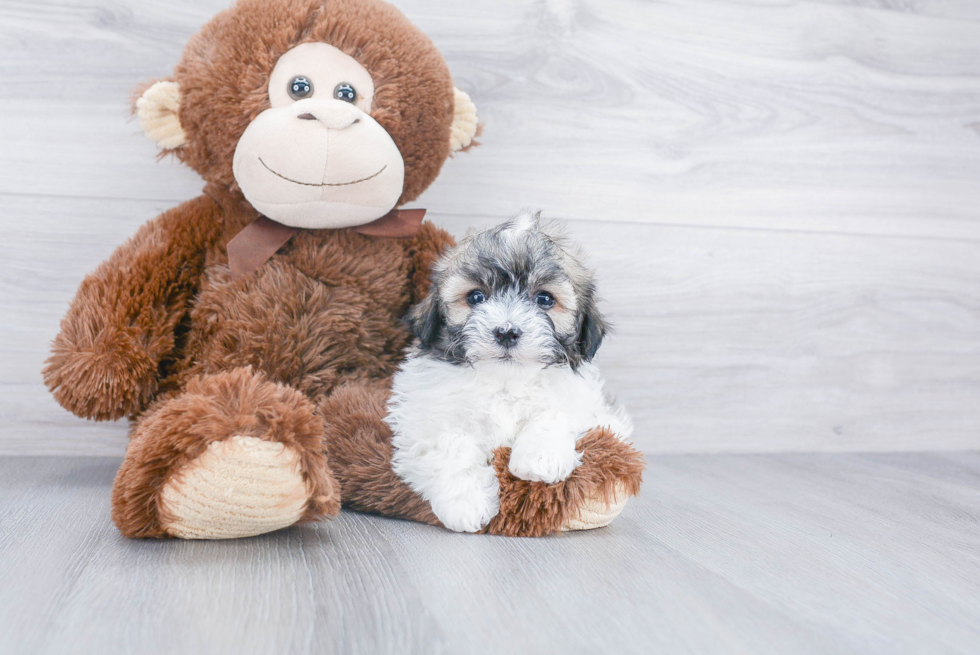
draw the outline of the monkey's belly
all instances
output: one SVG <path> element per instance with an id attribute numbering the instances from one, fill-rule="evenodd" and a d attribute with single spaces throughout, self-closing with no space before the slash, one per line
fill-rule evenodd
<path id="1" fill-rule="evenodd" d="M 192 327 L 188 339 L 188 350 L 192 358 L 190 373 L 213 373 L 235 367 L 250 366 L 267 374 L 272 380 L 293 386 L 311 397 L 322 396 L 342 381 L 393 376 L 410 336 L 400 320 L 405 308 L 386 306 L 371 293 L 369 284 L 359 285 L 356 279 L 333 283 L 313 279 L 291 266 L 270 262 L 261 270 L 246 279 L 232 281 L 227 274 L 208 275 L 192 312 Z"/>

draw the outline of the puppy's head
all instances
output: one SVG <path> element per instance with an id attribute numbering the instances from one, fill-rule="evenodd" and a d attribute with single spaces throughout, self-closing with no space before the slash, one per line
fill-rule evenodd
<path id="1" fill-rule="evenodd" d="M 608 328 L 596 305 L 593 276 L 553 224 L 542 224 L 537 213 L 523 212 L 504 224 L 465 238 L 438 261 L 433 270 L 433 283 L 427 297 L 410 311 L 409 320 L 422 351 L 454 363 L 508 362 L 539 367 L 567 363 L 574 367 L 594 357 Z"/>

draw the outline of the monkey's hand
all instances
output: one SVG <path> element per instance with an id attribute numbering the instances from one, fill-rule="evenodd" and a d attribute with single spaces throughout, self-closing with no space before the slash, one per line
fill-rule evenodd
<path id="1" fill-rule="evenodd" d="M 160 381 L 161 361 L 174 355 L 176 327 L 188 310 L 188 304 L 199 284 L 207 248 L 221 233 L 221 221 L 216 218 L 217 205 L 209 197 L 201 197 L 180 205 L 146 224 L 83 281 L 64 319 L 43 373 L 46 384 L 61 405 L 81 417 L 107 421 L 139 413 L 155 395 Z"/>
<path id="2" fill-rule="evenodd" d="M 61 333 L 55 338 L 52 354 L 44 370 L 45 381 L 58 403 L 76 415 L 97 420 L 110 420 L 137 413 L 149 402 L 156 390 L 157 380 L 157 366 L 150 354 L 141 342 L 141 336 L 135 328 L 104 324 L 100 321 L 66 321 Z"/>

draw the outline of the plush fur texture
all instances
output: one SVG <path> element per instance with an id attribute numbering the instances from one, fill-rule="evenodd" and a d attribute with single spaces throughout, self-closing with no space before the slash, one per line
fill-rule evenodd
<path id="1" fill-rule="evenodd" d="M 398 476 L 430 503 L 435 514 L 446 527 L 456 531 L 477 532 L 498 513 L 499 484 L 490 460 L 495 449 L 511 447 L 508 470 L 519 478 L 552 484 L 567 479 L 582 460 L 575 447 L 577 439 L 596 427 L 605 427 L 623 441 L 632 435 L 632 425 L 623 408 L 612 403 L 605 394 L 598 370 L 590 361 L 602 337 L 589 334 L 590 325 L 606 326 L 595 306 L 593 278 L 558 232 L 541 228 L 536 214 L 524 213 L 506 224 L 468 238 L 436 264 L 435 284 L 411 316 L 420 343 L 395 376 L 387 421 L 393 432 L 393 468 Z"/>
<path id="2" fill-rule="evenodd" d="M 401 319 L 412 302 L 424 295 L 431 263 L 453 240 L 427 222 L 413 239 L 389 239 L 363 236 L 348 230 L 305 231 L 292 239 L 258 272 L 232 280 L 224 247 L 231 235 L 256 217 L 243 198 L 213 186 L 207 189 L 213 210 L 230 228 L 205 252 L 203 271 L 191 298 L 165 298 L 153 301 L 157 306 L 171 299 L 184 313 L 172 319 L 171 349 L 151 368 L 149 389 L 162 400 L 144 411 L 138 410 L 131 443 L 113 495 L 114 519 L 124 535 L 138 537 L 164 536 L 159 492 L 169 478 L 211 442 L 242 435 L 280 441 L 297 449 L 309 466 L 304 471 L 312 490 L 307 520 L 336 513 L 339 507 L 334 478 L 326 458 L 326 422 L 348 422 L 347 416 L 316 413 L 316 420 L 299 429 L 282 432 L 268 427 L 312 417 L 315 406 L 341 385 L 370 385 L 393 375 L 411 336 Z M 71 387 L 71 398 L 93 396 L 119 413 L 144 391 L 140 380 L 120 377 L 116 369 L 93 368 L 100 361 L 81 348 L 53 357 L 46 369 L 50 375 L 60 375 L 62 361 L 87 372 L 88 388 Z M 83 287 L 64 322 L 69 325 L 106 315 L 103 304 L 109 285 L 127 283 L 126 296 L 144 291 L 139 279 L 92 276 Z M 132 241 L 114 254 L 116 262 L 136 261 L 146 254 Z M 264 396 L 251 390 L 256 386 L 284 393 L 290 402 L 262 402 Z M 149 352 L 135 348 L 124 356 L 150 358 Z M 208 415 L 225 416 L 225 420 L 201 420 Z M 235 370 L 231 382 L 222 377 Z M 137 315 L 142 305 L 128 308 Z M 125 319 L 124 307 L 115 308 Z"/>
<path id="3" fill-rule="evenodd" d="M 268 104 L 267 79 L 279 55 L 300 42 L 325 41 L 352 56 L 370 72 L 376 84 L 371 115 L 392 135 L 405 161 L 405 182 L 401 202 L 413 199 L 433 181 L 448 154 L 454 95 L 447 68 L 432 43 L 391 6 L 376 0 L 242 0 L 209 23 L 191 41 L 174 73 L 180 89 L 180 121 L 186 140 L 174 153 L 209 181 L 203 195 L 152 219 L 84 280 L 61 325 L 43 376 L 58 402 L 78 416 L 99 420 L 133 417 L 132 438 L 113 493 L 113 518 L 124 536 L 171 537 L 160 491 L 211 444 L 239 436 L 283 443 L 297 454 L 310 495 L 304 516 L 308 520 L 337 513 L 340 502 L 360 510 L 436 523 L 428 505 L 391 472 L 390 433 L 382 420 L 390 382 L 411 336 L 403 316 L 427 291 L 432 263 L 453 242 L 449 235 L 427 223 L 413 239 L 369 237 L 346 230 L 303 230 L 257 271 L 232 280 L 228 266 L 226 243 L 259 215 L 234 184 L 231 156 L 245 127 Z M 490 529 L 508 534 L 556 531 L 554 517 L 575 514 L 576 507 L 527 509 L 544 491 L 502 482 L 501 507 L 520 507 L 521 516 Z M 606 485 L 605 460 L 588 469 L 589 453 L 565 484 L 574 486 L 582 471 L 581 495 Z M 627 482 L 635 478 L 611 455 L 609 475 Z"/>
<path id="4" fill-rule="evenodd" d="M 376 85 L 370 114 L 391 135 L 405 162 L 405 185 L 398 206 L 412 200 L 433 182 L 448 154 L 454 107 L 452 80 L 444 60 L 431 41 L 390 4 L 376 0 L 242 0 L 215 16 L 187 45 L 181 61 L 175 69 L 174 78 L 181 90 L 180 119 L 188 141 L 175 154 L 210 182 L 232 189 L 236 185 L 232 171 L 233 153 L 244 130 L 269 105 L 268 79 L 278 58 L 299 43 L 325 42 L 353 57 L 371 73 Z"/>
<path id="5" fill-rule="evenodd" d="M 343 506 L 354 510 L 439 525 L 439 521 L 431 511 L 429 504 L 397 477 L 391 467 L 391 433 L 384 421 L 385 405 L 390 393 L 390 380 L 379 380 L 371 383 L 343 385 L 319 404 L 323 416 L 340 417 L 344 420 L 328 421 L 325 438 L 328 455 L 338 475 Z"/>
<path id="6" fill-rule="evenodd" d="M 330 471 L 323 443 L 324 422 L 313 404 L 301 393 L 289 387 L 268 381 L 265 375 L 250 368 L 237 368 L 222 373 L 194 377 L 178 395 L 158 401 L 133 426 L 127 456 L 118 475 L 113 494 L 113 520 L 125 535 L 135 537 L 162 537 L 168 520 L 159 492 L 188 463 L 203 453 L 210 443 L 236 436 L 253 437 L 285 444 L 300 455 L 301 472 L 310 490 L 310 502 L 302 519 L 313 520 L 338 513 L 340 503 L 337 485 Z"/>
<path id="7" fill-rule="evenodd" d="M 186 314 L 201 279 L 208 250 L 215 247 L 224 230 L 220 208 L 211 197 L 203 196 L 171 209 L 144 226 L 83 281 L 62 323 L 43 373 L 46 383 L 60 404 L 80 417 L 106 421 L 139 415 L 159 391 L 161 380 L 167 378 L 179 357 L 182 333 L 186 333 Z"/>
<path id="8" fill-rule="evenodd" d="M 538 537 L 559 532 L 572 520 L 577 518 L 586 500 L 596 497 L 610 503 L 620 494 L 631 496 L 639 493 L 645 464 L 642 455 L 606 428 L 593 429 L 576 443 L 576 450 L 582 453 L 582 462 L 566 480 L 551 485 L 519 479 L 508 471 L 510 450 L 504 447 L 496 451 L 493 460 L 500 488 L 499 512 L 484 529 L 485 533 L 512 536 Z"/>
<path id="9" fill-rule="evenodd" d="M 618 494 L 630 496 L 639 493 L 645 464 L 642 455 L 606 428 L 595 428 L 578 440 L 576 449 L 583 454 L 581 463 L 565 481 L 554 484 L 521 480 L 508 470 L 510 448 L 500 448 L 494 453 L 493 464 L 499 487 L 499 512 L 481 532 L 495 535 L 537 537 L 558 533 L 576 517 L 589 498 L 612 503 Z M 339 481 L 343 506 L 349 509 L 437 525 L 441 525 L 428 504 L 392 471 L 392 434 L 384 418 L 390 382 L 378 381 L 372 384 L 341 386 L 319 406 L 324 416 L 344 416 L 344 421 L 328 421 L 326 435 L 329 459 Z"/>
<path id="10" fill-rule="evenodd" d="M 388 239 L 364 236 L 349 230 L 304 230 L 292 238 L 271 260 L 253 274 L 232 279 L 224 251 L 213 252 L 189 317 L 190 328 L 186 334 L 181 379 L 247 365 L 259 366 L 272 380 L 292 386 L 315 400 L 329 394 L 339 383 L 386 378 L 394 373 L 410 336 L 400 319 L 421 291 L 412 281 L 424 282 L 427 265 L 452 239 L 427 222 L 413 239 Z"/>

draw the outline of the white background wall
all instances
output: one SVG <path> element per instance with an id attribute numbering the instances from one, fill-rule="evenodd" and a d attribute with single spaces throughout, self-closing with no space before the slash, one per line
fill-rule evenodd
<path id="1" fill-rule="evenodd" d="M 566 219 L 591 254 L 616 332 L 599 353 L 609 384 L 636 416 L 638 446 L 649 452 L 895 450 L 980 448 L 980 3 L 969 0 L 549 0 L 403 0 L 396 3 L 444 52 L 458 86 L 472 94 L 486 126 L 482 146 L 447 163 L 440 178 L 419 201 L 433 220 L 456 233 L 506 217 L 523 205 Z M 47 396 L 39 372 L 57 325 L 81 278 L 147 219 L 201 191 L 197 175 L 167 160 L 160 162 L 127 113 L 129 94 L 140 81 L 167 75 L 188 39 L 226 0 L 0 0 L 0 453 L 122 454 L 126 425 L 89 423 L 70 416 Z"/>

